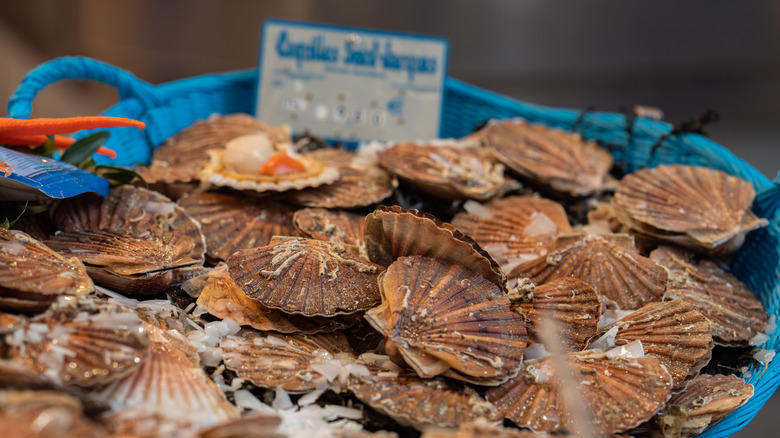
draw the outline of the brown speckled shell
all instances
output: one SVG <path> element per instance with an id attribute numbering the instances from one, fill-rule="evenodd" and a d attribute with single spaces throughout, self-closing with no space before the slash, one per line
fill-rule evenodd
<path id="1" fill-rule="evenodd" d="M 626 310 L 636 309 L 649 302 L 660 301 L 666 288 L 667 272 L 663 267 L 638 254 L 633 247 L 633 239 L 627 235 L 602 235 L 590 236 L 583 234 L 573 234 L 558 237 L 547 255 L 525 263 L 516 267 L 508 275 L 509 279 L 530 278 L 534 284 L 539 285 L 554 279 L 570 276 L 583 280 L 596 290 L 604 306 Z"/>
<path id="2" fill-rule="evenodd" d="M 329 210 L 321 208 L 305 208 L 295 212 L 293 219 L 294 224 L 298 231 L 310 238 L 335 243 L 343 243 L 356 246 L 360 249 L 361 254 L 367 257 L 364 234 L 365 220 L 365 215 L 346 211 Z"/>
<path id="3" fill-rule="evenodd" d="M 693 304 L 708 319 L 715 343 L 722 345 L 747 345 L 748 341 L 759 332 L 763 331 L 768 320 L 768 315 L 763 306 L 754 293 L 749 290 L 745 284 L 710 260 L 701 260 L 697 265 L 692 261 L 690 253 L 668 247 L 659 247 L 650 254 L 650 258 L 669 269 L 670 275 L 665 299 L 670 300 L 680 299 Z"/>
<path id="4" fill-rule="evenodd" d="M 436 428 L 430 427 L 425 429 L 420 438 L 550 438 L 556 436 L 551 434 L 533 432 L 528 430 L 523 430 L 492 424 L 486 421 L 478 420 L 477 421 L 459 424 L 457 429 L 449 428 Z"/>
<path id="5" fill-rule="evenodd" d="M 591 423 L 582 425 L 572 423 L 571 408 L 566 405 L 567 397 L 563 391 L 570 391 L 574 388 L 561 387 L 561 379 L 553 358 L 526 361 L 518 376 L 498 387 L 489 389 L 486 396 L 505 416 L 519 426 L 545 432 L 591 428 L 594 435 L 599 436 L 628 430 L 649 419 L 664 406 L 671 394 L 671 375 L 655 358 L 649 357 L 629 359 L 619 357 L 611 360 L 604 354 L 587 351 L 567 355 L 565 361 L 571 372 Z M 537 383 L 537 375 L 547 376 Z"/>
<path id="6" fill-rule="evenodd" d="M 525 296 L 518 304 L 513 303 L 513 309 L 519 307 L 527 318 L 529 335 L 538 342 L 542 342 L 537 335 L 537 328 L 541 327 L 546 318 L 552 318 L 555 322 L 560 335 L 559 339 L 565 351 L 579 351 L 585 348 L 590 338 L 596 334 L 601 312 L 601 303 L 594 289 L 581 280 L 571 277 L 563 277 L 533 288 L 532 297 Z"/>
<path id="7" fill-rule="evenodd" d="M 491 148 L 497 158 L 525 179 L 559 192 L 575 196 L 585 196 L 605 190 L 613 185 L 608 172 L 612 164 L 612 155 L 592 141 L 586 141 L 577 133 L 563 131 L 538 124 L 532 124 L 520 119 L 491 122 L 481 132 L 481 136 L 487 147 Z"/>
<path id="8" fill-rule="evenodd" d="M 566 213 L 561 205 L 551 200 L 530 196 L 514 196 L 490 201 L 481 207 L 488 211 L 482 213 L 460 212 L 453 218 L 452 225 L 476 241 L 501 266 L 504 271 L 508 271 L 518 264 L 547 254 L 548 248 L 558 234 L 568 233 L 572 231 Z M 540 228 L 538 232 L 534 227 Z M 490 215 L 486 216 L 489 210 Z"/>
<path id="9" fill-rule="evenodd" d="M 344 244 L 337 244 L 302 238 L 292 238 L 288 240 L 263 247 L 243 250 L 236 253 L 228 259 L 229 272 L 234 281 L 250 298 L 267 307 L 278 309 L 288 313 L 299 313 L 306 316 L 330 316 L 353 313 L 373 307 L 380 302 L 377 277 L 383 268 L 368 261 L 355 254 Z"/>
<path id="10" fill-rule="evenodd" d="M 476 384 L 495 385 L 507 380 L 518 371 L 527 342 L 525 323 L 523 316 L 510 311 L 510 302 L 496 286 L 478 274 L 459 265 L 421 256 L 401 257 L 389 267 L 380 280 L 383 300 L 381 305 L 368 311 L 365 317 L 371 325 L 387 337 L 387 341 L 421 377 L 433 377 L 441 374 Z"/>

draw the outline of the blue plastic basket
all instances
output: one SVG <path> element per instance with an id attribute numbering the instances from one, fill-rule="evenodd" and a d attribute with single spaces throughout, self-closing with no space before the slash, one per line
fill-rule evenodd
<path id="1" fill-rule="evenodd" d="M 635 120 L 630 133 L 626 129 L 626 117 L 621 114 L 594 112 L 583 115 L 578 110 L 554 108 L 517 101 L 447 77 L 442 132 L 444 137 L 460 137 L 473 131 L 475 127 L 492 118 L 522 117 L 530 121 L 567 129 L 577 128 L 585 137 L 616 146 L 612 155 L 629 171 L 660 164 L 687 164 L 708 166 L 743 178 L 753 184 L 758 193 L 753 209 L 760 216 L 770 219 L 769 227 L 751 233 L 731 264 L 732 272 L 758 294 L 770 314 L 778 315 L 780 302 L 780 186 L 723 147 L 698 134 L 669 135 L 673 127 L 668 123 L 639 118 Z M 149 162 L 153 148 L 197 120 L 206 118 L 212 114 L 253 113 L 257 70 L 250 70 L 200 76 L 154 86 L 115 66 L 84 57 L 67 57 L 46 62 L 28 73 L 7 104 L 9 117 L 28 118 L 32 110 L 32 102 L 38 92 L 50 84 L 63 79 L 89 79 L 117 87 L 121 101 L 106 111 L 104 115 L 134 118 L 146 122 L 147 128 L 143 130 L 120 128 L 114 129 L 107 145 L 117 151 L 117 158 L 112 160 L 96 155 L 97 160 L 107 164 L 126 165 Z M 729 436 L 744 427 L 756 414 L 780 384 L 780 362 L 779 358 L 768 365 L 755 367 L 747 381 L 755 386 L 755 395 L 748 403 L 701 435 L 707 437 Z M 780 329 L 760 348 L 778 350 Z M 651 158 L 651 149 L 662 139 L 661 144 Z"/>

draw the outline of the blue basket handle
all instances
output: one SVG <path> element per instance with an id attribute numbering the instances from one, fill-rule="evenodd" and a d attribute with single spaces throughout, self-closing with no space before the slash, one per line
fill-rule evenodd
<path id="1" fill-rule="evenodd" d="M 32 111 L 32 102 L 38 93 L 47 86 L 58 81 L 68 79 L 76 79 L 91 80 L 104 83 L 117 88 L 121 99 L 133 97 L 138 99 L 145 107 L 152 107 L 160 103 L 162 99 L 156 95 L 154 86 L 138 78 L 131 73 L 113 65 L 85 57 L 62 57 L 44 63 L 31 70 L 24 78 L 8 102 L 8 116 L 16 118 L 28 118 Z"/>

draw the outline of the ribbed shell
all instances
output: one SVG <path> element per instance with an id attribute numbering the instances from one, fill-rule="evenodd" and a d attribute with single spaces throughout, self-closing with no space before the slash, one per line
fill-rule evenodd
<path id="1" fill-rule="evenodd" d="M 86 294 L 93 290 L 94 286 L 84 266 L 75 258 L 63 256 L 21 231 L 0 228 L 0 307 L 14 311 L 42 311 L 58 296 L 63 295 L 77 296 Z"/>
<path id="2" fill-rule="evenodd" d="M 519 368 L 527 341 L 524 317 L 510 310 L 510 302 L 496 286 L 478 274 L 459 265 L 421 256 L 401 257 L 391 265 L 381 278 L 382 304 L 366 313 L 365 317 L 372 326 L 387 337 L 387 341 L 421 377 L 433 377 L 441 374 L 457 379 L 482 385 L 496 385 L 512 377 Z"/>
<path id="3" fill-rule="evenodd" d="M 486 149 L 453 142 L 449 144 L 422 144 L 407 142 L 398 144 L 379 150 L 376 155 L 380 165 L 392 173 L 418 187 L 432 196 L 449 199 L 474 199 L 483 201 L 501 194 L 510 189 L 519 187 L 519 184 L 504 176 L 504 168 Z"/>
<path id="4" fill-rule="evenodd" d="M 316 333 L 329 332 L 346 328 L 355 322 L 341 318 L 305 317 L 300 315 L 288 314 L 276 309 L 271 309 L 258 304 L 249 298 L 235 283 L 228 273 L 227 265 L 221 264 L 212 270 L 208 275 L 205 286 L 198 297 L 197 304 L 219 319 L 229 317 L 241 325 L 248 326 L 258 330 L 286 333 Z"/>
<path id="5" fill-rule="evenodd" d="M 748 341 L 759 332 L 763 332 L 769 316 L 755 294 L 749 290 L 745 284 L 710 260 L 702 260 L 696 265 L 691 260 L 690 254 L 667 247 L 659 247 L 650 254 L 650 258 L 669 269 L 670 275 L 666 296 L 667 300 L 684 300 L 694 305 L 707 319 L 715 342 L 721 345 L 747 345 Z"/>
<path id="6" fill-rule="evenodd" d="M 548 248 L 558 234 L 568 233 L 572 231 L 566 213 L 561 205 L 551 200 L 530 196 L 514 196 L 493 200 L 483 205 L 465 204 L 466 212 L 458 213 L 452 220 L 453 226 L 476 241 L 501 267 L 506 273 L 518 264 L 547 254 Z"/>
<path id="7" fill-rule="evenodd" d="M 267 307 L 278 309 L 288 313 L 298 313 L 308 316 L 330 316 L 353 313 L 373 307 L 380 302 L 377 277 L 382 268 L 350 252 L 344 244 L 337 244 L 302 238 L 292 238 L 282 242 L 263 247 L 239 251 L 228 259 L 229 272 L 234 281 L 250 298 Z"/>
<path id="8" fill-rule="evenodd" d="M 672 376 L 674 386 L 679 386 L 689 377 L 694 375 L 710 361 L 713 344 L 708 322 L 695 306 L 681 300 L 666 302 L 650 303 L 616 322 L 615 325 L 619 328 L 615 338 L 615 345 L 620 346 L 636 340 L 641 341 L 645 355 L 655 357 L 665 366 Z"/>
<path id="9" fill-rule="evenodd" d="M 575 431 L 590 427 L 596 436 L 605 435 L 630 429 L 649 419 L 664 406 L 671 394 L 671 375 L 655 358 L 649 357 L 628 359 L 620 357 L 611 359 L 604 354 L 587 351 L 566 355 L 566 363 L 582 399 L 590 424 L 572 424 L 571 408 L 565 404 L 572 398 L 566 394 L 575 388 L 561 386 L 561 379 L 553 358 L 526 361 L 518 376 L 498 387 L 489 389 L 486 396 L 505 417 L 522 427 L 527 427 L 538 432 L 549 432 L 563 430 Z"/>
<path id="10" fill-rule="evenodd" d="M 366 217 L 364 236 L 369 257 L 372 261 L 386 267 L 399 257 L 415 255 L 437 258 L 441 260 L 460 264 L 478 273 L 504 290 L 506 286 L 506 277 L 496 262 L 473 240 L 456 229 L 451 224 L 438 220 L 434 216 L 414 210 L 406 210 L 398 206 L 380 206 Z"/>
<path id="11" fill-rule="evenodd" d="M 238 250 L 269 245 L 272 236 L 292 236 L 297 235 L 292 219 L 295 208 L 281 203 L 262 200 L 242 195 L 213 192 L 196 192 L 179 200 L 177 204 L 199 223 L 207 243 L 207 256 L 212 260 L 224 261 Z"/>
<path id="12" fill-rule="evenodd" d="M 449 428 L 426 428 L 422 433 L 421 438 L 550 438 L 556 436 L 550 434 L 533 432 L 529 430 L 522 430 L 515 428 L 505 427 L 484 421 L 477 420 L 475 422 L 461 423 L 457 429 Z"/>
<path id="13" fill-rule="evenodd" d="M 350 378 L 349 387 L 356 397 L 373 408 L 391 417 L 402 425 L 411 426 L 421 430 L 429 426 L 448 427 L 456 427 L 461 423 L 479 420 L 498 421 L 501 417 L 493 406 L 478 395 L 473 389 L 466 387 L 459 389 L 450 386 L 442 379 L 425 380 L 411 374 L 401 374 L 378 371 L 369 375 Z"/>
<path id="14" fill-rule="evenodd" d="M 0 392 L 0 434 L 5 438 L 101 438 L 107 436 L 106 432 L 101 426 L 85 417 L 79 400 L 63 393 L 52 391 L 11 391 L 5 390 Z"/>
<path id="15" fill-rule="evenodd" d="M 339 174 L 338 180 L 329 184 L 289 193 L 288 201 L 301 206 L 319 208 L 342 208 L 349 209 L 369 206 L 382 201 L 391 195 L 395 183 L 389 174 L 374 164 L 355 161 L 356 154 L 339 149 L 320 149 L 304 155 L 309 159 L 324 163 L 337 169 Z"/>
<path id="16" fill-rule="evenodd" d="M 665 437 L 672 438 L 693 436 L 703 432 L 706 428 L 725 417 L 744 404 L 753 396 L 754 390 L 753 385 L 744 383 L 744 380 L 734 375 L 711 375 L 703 374 L 697 376 L 688 384 L 683 392 L 673 395 L 663 410 L 656 418 L 656 422 L 663 432 Z"/>
<path id="17" fill-rule="evenodd" d="M 553 318 L 560 335 L 559 339 L 565 351 L 579 351 L 585 348 L 590 338 L 596 334 L 601 312 L 601 303 L 594 289 L 581 280 L 571 277 L 563 277 L 533 288 L 532 297 L 527 297 L 516 306 L 513 302 L 513 308 L 519 307 L 527 318 L 529 335 L 536 341 L 540 342 L 537 332 L 547 318 Z"/>
<path id="18" fill-rule="evenodd" d="M 328 382 L 327 377 L 317 370 L 319 365 L 325 367 L 341 366 L 340 358 L 354 361 L 354 355 L 344 335 L 339 333 L 311 335 L 264 335 L 247 331 L 241 336 L 231 336 L 222 340 L 219 347 L 224 351 L 223 358 L 226 367 L 236 372 L 238 376 L 248 380 L 258 386 L 268 388 L 281 388 L 286 391 L 295 393 L 306 392 L 326 386 Z"/>
<path id="19" fill-rule="evenodd" d="M 547 255 L 525 263 L 516 267 L 508 275 L 509 279 L 528 278 L 537 286 L 557 278 L 574 277 L 584 281 L 596 290 L 605 306 L 627 310 L 636 309 L 650 302 L 660 301 L 666 288 L 667 272 L 663 267 L 638 254 L 633 246 L 633 239 L 627 235 L 597 235 L 573 234 L 558 237 Z"/>
<path id="20" fill-rule="evenodd" d="M 609 171 L 612 164 L 612 155 L 592 141 L 585 141 L 578 133 L 566 132 L 539 124 L 532 124 L 520 119 L 491 122 L 481 133 L 483 140 L 499 160 L 526 179 L 550 188 L 557 192 L 562 192 L 575 196 L 586 196 L 603 190 L 610 185 Z"/>
<path id="21" fill-rule="evenodd" d="M 319 208 L 305 208 L 295 212 L 293 221 L 297 230 L 306 236 L 315 239 L 335 243 L 342 243 L 357 246 L 363 255 L 367 258 L 364 234 L 365 220 L 365 215 L 346 211 L 330 210 Z"/>

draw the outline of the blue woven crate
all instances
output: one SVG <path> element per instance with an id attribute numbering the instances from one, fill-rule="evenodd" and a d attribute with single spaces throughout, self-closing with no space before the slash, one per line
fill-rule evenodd
<path id="1" fill-rule="evenodd" d="M 622 162 L 628 171 L 660 164 L 688 164 L 709 166 L 746 179 L 756 188 L 758 195 L 753 207 L 755 213 L 770 220 L 768 227 L 750 234 L 731 264 L 732 272 L 758 294 L 770 314 L 777 315 L 780 305 L 780 186 L 723 147 L 698 134 L 683 134 L 666 137 L 651 158 L 651 148 L 672 131 L 671 124 L 639 118 L 634 121 L 630 136 L 626 129 L 626 117 L 620 114 L 597 112 L 582 115 L 577 110 L 554 108 L 517 101 L 447 77 L 442 131 L 444 137 L 461 137 L 491 118 L 522 117 L 530 121 L 567 129 L 575 127 L 587 138 L 619 146 L 613 152 L 616 162 Z M 101 163 L 123 165 L 149 162 L 154 147 L 194 122 L 215 113 L 253 113 L 257 72 L 250 70 L 200 76 L 154 86 L 117 67 L 88 58 L 66 57 L 47 62 L 30 71 L 8 102 L 9 117 L 28 118 L 32 109 L 31 103 L 39 91 L 54 82 L 65 79 L 87 79 L 110 84 L 118 89 L 121 101 L 106 111 L 104 115 L 134 118 L 146 122 L 145 130 L 114 128 L 107 145 L 118 152 L 115 160 L 95 156 Z M 705 437 L 726 437 L 743 428 L 756 414 L 780 384 L 780 358 L 766 366 L 756 366 L 747 381 L 755 386 L 755 395 L 748 403 L 701 435 Z M 780 329 L 761 348 L 779 350 Z"/>

